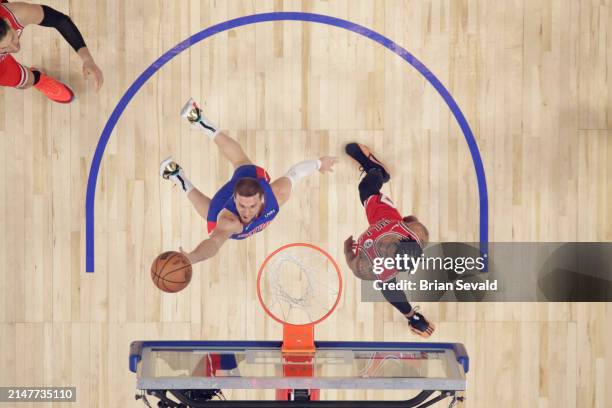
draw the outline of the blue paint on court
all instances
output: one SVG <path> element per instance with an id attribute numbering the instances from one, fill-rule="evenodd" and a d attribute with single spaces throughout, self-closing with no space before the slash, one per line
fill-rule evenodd
<path id="1" fill-rule="evenodd" d="M 473 134 L 461 110 L 446 88 L 427 67 L 409 52 L 386 37 L 365 27 L 342 19 L 319 14 L 296 12 L 275 12 L 245 16 L 214 25 L 193 35 L 165 53 L 149 66 L 135 81 L 124 94 L 112 113 L 103 130 L 92 160 L 88 181 L 86 199 L 86 272 L 94 272 L 94 210 L 96 183 L 103 155 L 111 134 L 127 105 L 149 78 L 174 57 L 195 44 L 218 33 L 231 29 L 255 23 L 286 20 L 312 22 L 343 28 L 371 39 L 382 45 L 402 58 L 419 71 L 438 92 L 448 106 L 463 132 L 471 154 L 476 174 L 479 192 L 480 214 L 480 252 L 486 256 L 488 252 L 488 200 L 486 180 L 481 157 Z"/>

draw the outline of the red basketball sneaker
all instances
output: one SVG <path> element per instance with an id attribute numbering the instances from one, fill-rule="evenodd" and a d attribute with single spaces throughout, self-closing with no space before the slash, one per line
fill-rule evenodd
<path id="1" fill-rule="evenodd" d="M 74 99 L 74 93 L 68 86 L 57 80 L 44 74 L 41 71 L 40 79 L 38 83 L 34 87 L 40 91 L 45 96 L 53 101 L 64 104 L 72 102 Z"/>

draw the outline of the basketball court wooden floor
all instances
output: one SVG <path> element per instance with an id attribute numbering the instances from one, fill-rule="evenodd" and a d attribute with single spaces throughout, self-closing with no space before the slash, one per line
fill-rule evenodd
<path id="1" fill-rule="evenodd" d="M 462 133 L 440 97 L 416 70 L 376 43 L 338 28 L 298 22 L 252 24 L 212 37 L 174 58 L 136 94 L 118 124 L 103 159 L 96 198 L 96 266 L 94 274 L 85 274 L 84 202 L 88 171 L 100 133 L 117 101 L 139 74 L 162 53 L 200 29 L 240 16 L 271 11 L 304 11 L 330 15 L 358 23 L 387 36 L 419 58 L 447 87 L 470 123 L 482 156 L 489 190 L 490 242 L 561 241 L 610 241 L 612 237 L 612 44 L 611 37 L 612 5 L 609 0 L 543 1 L 142 1 L 51 1 L 79 24 L 107 80 L 99 95 L 83 82 L 75 55 L 57 34 L 36 26 L 23 34 L 20 60 L 59 75 L 75 88 L 80 98 L 70 106 L 53 105 L 34 92 L 1 89 L 0 103 L 0 385 L 77 386 L 78 403 L 55 406 L 87 407 L 142 406 L 134 400 L 134 378 L 126 367 L 129 341 L 140 339 L 280 339 L 280 328 L 260 310 L 254 291 L 256 269 L 268 253 L 286 242 L 305 241 L 324 247 L 342 264 L 342 241 L 367 227 L 356 192 L 359 172 L 341 151 L 344 144 L 354 140 L 369 144 L 390 166 L 394 177 L 386 191 L 403 212 L 416 214 L 428 226 L 433 241 L 478 241 L 478 193 L 473 164 Z M 432 341 L 464 342 L 472 358 L 466 407 L 610 407 L 612 308 L 608 303 L 429 303 L 419 305 L 438 326 Z M 182 194 L 158 178 L 159 160 L 173 153 L 202 191 L 212 194 L 232 173 L 229 165 L 206 138 L 189 130 L 176 114 L 189 95 L 203 102 L 209 117 L 241 142 L 252 159 L 277 177 L 296 161 L 331 153 L 342 158 L 334 174 L 309 179 L 294 190 L 294 196 L 267 230 L 250 240 L 227 244 L 213 261 L 196 266 L 190 287 L 177 295 L 161 294 L 149 280 L 149 264 L 161 251 L 194 246 L 205 236 L 205 225 Z M 319 340 L 417 341 L 390 305 L 359 302 L 359 284 L 344 266 L 345 294 L 336 313 L 316 331 Z M 374 398 L 379 394 L 339 393 L 339 397 Z"/>

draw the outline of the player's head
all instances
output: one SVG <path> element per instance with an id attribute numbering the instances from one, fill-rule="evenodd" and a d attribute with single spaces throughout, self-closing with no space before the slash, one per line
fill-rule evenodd
<path id="1" fill-rule="evenodd" d="M 419 221 L 417 217 L 413 215 L 410 215 L 403 218 L 402 220 L 406 228 L 407 228 L 417 237 L 420 244 L 425 247 L 429 241 L 429 234 L 427 228 Z"/>
<path id="2" fill-rule="evenodd" d="M 403 238 L 398 241 L 396 247 L 395 255 L 397 256 L 399 255 L 403 260 L 404 258 L 411 259 L 415 259 L 415 260 L 423 254 L 423 250 L 421 246 L 414 239 L 410 238 Z"/>
<path id="3" fill-rule="evenodd" d="M 20 50 L 19 36 L 18 36 L 16 31 L 12 29 L 6 20 L 0 17 L 0 53 L 14 53 Z"/>
<path id="4" fill-rule="evenodd" d="M 250 222 L 259 214 L 264 203 L 264 190 L 255 178 L 246 177 L 239 180 L 235 185 L 233 193 L 235 203 L 241 222 L 246 224 Z"/>

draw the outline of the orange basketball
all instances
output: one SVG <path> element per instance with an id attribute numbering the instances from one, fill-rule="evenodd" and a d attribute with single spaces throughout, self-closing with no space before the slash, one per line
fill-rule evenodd
<path id="1" fill-rule="evenodd" d="M 170 293 L 178 292 L 185 288 L 190 282 L 192 275 L 192 266 L 186 256 L 179 252 L 173 251 L 161 253 L 154 261 L 151 268 L 151 277 L 155 285 L 161 290 Z"/>

